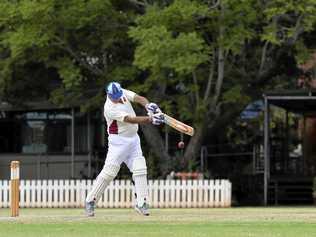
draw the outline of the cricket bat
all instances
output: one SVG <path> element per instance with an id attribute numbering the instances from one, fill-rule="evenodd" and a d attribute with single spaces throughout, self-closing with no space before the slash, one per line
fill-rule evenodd
<path id="1" fill-rule="evenodd" d="M 190 136 L 193 136 L 194 134 L 194 128 L 179 121 L 174 118 L 171 117 L 166 114 L 164 114 L 164 123 L 175 129 L 180 132 L 186 134 Z"/>

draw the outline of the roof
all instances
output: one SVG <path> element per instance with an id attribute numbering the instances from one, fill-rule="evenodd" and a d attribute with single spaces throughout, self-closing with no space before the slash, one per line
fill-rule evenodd
<path id="1" fill-rule="evenodd" d="M 68 97 L 64 100 L 67 102 L 62 105 L 58 105 L 46 99 L 41 100 L 39 99 L 32 101 L 25 101 L 23 104 L 19 105 L 9 103 L 5 101 L 0 101 L 0 111 L 28 111 L 47 110 L 68 109 L 73 108 L 77 108 L 84 104 L 85 102 L 101 91 L 98 89 L 86 89 L 84 94 L 79 97 L 74 97 L 72 98 L 73 95 L 69 93 L 70 94 L 64 95 Z"/>
<path id="2" fill-rule="evenodd" d="M 267 92 L 263 95 L 265 99 L 267 99 L 269 104 L 271 104 L 285 109 L 291 112 L 300 113 L 311 113 L 316 112 L 316 90 L 314 89 L 299 89 L 295 90 L 289 90 L 277 91 Z"/>
<path id="3" fill-rule="evenodd" d="M 257 100 L 247 105 L 247 107 L 242 111 L 241 116 L 242 119 L 252 119 L 258 117 L 260 113 L 264 110 L 264 105 L 262 100 Z"/>
<path id="4" fill-rule="evenodd" d="M 22 105 L 18 106 L 17 105 L 13 105 L 7 102 L 1 102 L 0 100 L 0 111 L 27 111 L 46 110 L 47 110 L 66 109 L 74 107 L 78 107 L 78 105 L 68 106 L 58 106 L 49 101 L 43 101 L 31 102 L 27 102 Z"/>

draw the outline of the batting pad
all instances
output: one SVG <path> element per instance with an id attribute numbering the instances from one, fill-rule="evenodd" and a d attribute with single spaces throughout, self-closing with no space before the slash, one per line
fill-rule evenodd
<path id="1" fill-rule="evenodd" d="M 147 168 L 145 159 L 142 155 L 141 157 L 137 158 L 136 157 L 133 161 L 132 169 L 133 175 L 134 177 L 140 175 L 147 175 Z"/>
<path id="2" fill-rule="evenodd" d="M 109 184 L 116 176 L 119 171 L 120 167 L 120 166 L 108 164 L 105 164 L 102 170 L 96 179 L 91 191 L 87 194 L 86 202 L 96 201 L 94 202 L 97 203 L 104 192 L 105 189 Z"/>
<path id="3" fill-rule="evenodd" d="M 100 176 L 104 178 L 104 179 L 108 179 L 109 177 L 109 176 L 113 178 L 111 179 L 114 179 L 118 173 L 120 169 L 120 166 L 112 164 L 108 164 L 106 162 L 102 170 L 99 175 Z"/>
<path id="4" fill-rule="evenodd" d="M 140 157 L 133 160 L 133 179 L 135 183 L 135 188 L 137 203 L 138 206 L 143 206 L 144 202 L 146 202 L 148 199 L 148 194 L 147 175 L 147 169 L 146 162 L 144 157 Z"/>

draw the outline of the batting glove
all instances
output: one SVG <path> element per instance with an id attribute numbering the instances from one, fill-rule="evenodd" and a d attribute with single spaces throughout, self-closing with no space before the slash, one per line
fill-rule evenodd
<path id="1" fill-rule="evenodd" d="M 162 113 L 162 112 L 158 105 L 154 103 L 149 103 L 148 104 L 147 103 L 145 107 L 149 116 L 151 114 L 161 113 Z"/>
<path id="2" fill-rule="evenodd" d="M 152 114 L 151 117 L 153 126 L 154 125 L 159 125 L 163 123 L 164 123 L 164 114 L 160 112 L 161 113 Z"/>

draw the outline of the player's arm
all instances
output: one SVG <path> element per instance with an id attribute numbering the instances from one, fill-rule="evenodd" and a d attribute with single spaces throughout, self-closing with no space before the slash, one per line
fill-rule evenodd
<path id="1" fill-rule="evenodd" d="M 146 105 L 150 103 L 149 102 L 147 98 L 136 94 L 134 97 L 134 102 L 135 102 L 141 105 L 146 108 Z"/>
<path id="2" fill-rule="evenodd" d="M 124 122 L 135 124 L 145 124 L 152 123 L 152 118 L 149 116 L 125 116 L 124 118 Z"/>
<path id="3" fill-rule="evenodd" d="M 139 95 L 134 92 L 124 89 L 124 92 L 128 99 L 129 100 L 135 103 L 137 103 L 143 106 L 146 110 L 148 114 L 151 114 L 162 113 L 162 112 L 158 105 L 154 103 L 149 102 L 149 101 L 146 97 L 142 96 Z"/>
<path id="4" fill-rule="evenodd" d="M 128 99 L 129 100 L 135 103 L 137 103 L 143 106 L 143 107 L 147 106 L 145 105 L 150 103 L 149 102 L 147 98 L 143 96 L 141 96 L 132 91 L 124 89 L 124 93 Z"/>
<path id="5" fill-rule="evenodd" d="M 164 121 L 164 115 L 162 113 L 158 113 L 150 116 L 125 116 L 124 118 L 124 122 L 126 122 L 134 124 L 145 124 L 152 123 L 154 125 L 159 125 L 163 123 Z"/>
<path id="6" fill-rule="evenodd" d="M 139 123 L 142 124 L 150 123 L 152 122 L 152 118 L 149 116 L 133 116 L 124 111 L 112 110 L 107 110 L 103 112 L 106 118 L 107 117 L 113 120 L 118 120 L 116 121 L 131 123 L 135 124 Z"/>
<path id="7" fill-rule="evenodd" d="M 146 110 L 148 114 L 151 114 L 162 113 L 161 110 L 158 105 L 154 103 L 150 103 L 147 98 L 136 94 L 134 98 L 134 102 L 135 102 L 142 105 Z"/>

